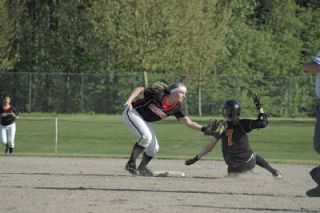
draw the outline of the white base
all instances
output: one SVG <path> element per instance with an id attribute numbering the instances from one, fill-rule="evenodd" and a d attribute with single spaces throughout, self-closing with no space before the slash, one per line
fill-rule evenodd
<path id="1" fill-rule="evenodd" d="M 158 172 L 153 172 L 153 176 L 156 177 L 185 177 L 185 173 L 176 171 L 156 171 Z"/>

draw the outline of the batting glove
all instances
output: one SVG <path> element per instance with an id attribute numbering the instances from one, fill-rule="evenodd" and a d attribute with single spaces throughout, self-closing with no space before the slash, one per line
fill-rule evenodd
<path id="1" fill-rule="evenodd" d="M 256 95 L 253 97 L 253 101 L 255 105 L 257 110 L 259 110 L 262 106 L 262 104 L 260 102 L 260 96 Z"/>
<path id="2" fill-rule="evenodd" d="M 192 164 L 193 164 L 199 160 L 199 158 L 197 154 L 195 157 L 185 161 L 185 165 L 189 165 L 188 166 Z"/>

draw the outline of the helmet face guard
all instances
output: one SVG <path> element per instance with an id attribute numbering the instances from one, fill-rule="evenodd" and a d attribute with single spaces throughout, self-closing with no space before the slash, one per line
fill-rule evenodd
<path id="1" fill-rule="evenodd" d="M 238 117 L 240 116 L 240 110 L 241 112 L 240 103 L 238 101 L 234 100 L 227 100 L 224 104 L 223 110 L 223 114 L 225 118 L 228 118 L 233 120 Z"/>

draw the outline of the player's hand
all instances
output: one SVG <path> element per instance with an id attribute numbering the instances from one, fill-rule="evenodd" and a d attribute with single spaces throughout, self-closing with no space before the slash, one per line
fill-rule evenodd
<path id="1" fill-rule="evenodd" d="M 257 110 L 259 110 L 262 106 L 262 104 L 260 102 L 260 96 L 256 95 L 254 95 L 253 100 L 253 101 L 255 105 Z"/>
<path id="2" fill-rule="evenodd" d="M 132 108 L 132 103 L 128 101 L 123 105 L 126 107 L 128 107 L 129 110 L 133 109 Z"/>
<path id="3" fill-rule="evenodd" d="M 205 135 L 209 135 L 209 129 L 205 126 L 204 125 L 201 129 L 201 130 L 204 134 Z"/>
<path id="4" fill-rule="evenodd" d="M 199 160 L 199 158 L 197 154 L 196 156 L 192 158 L 185 161 L 185 165 L 189 166 L 189 165 L 193 164 Z"/>

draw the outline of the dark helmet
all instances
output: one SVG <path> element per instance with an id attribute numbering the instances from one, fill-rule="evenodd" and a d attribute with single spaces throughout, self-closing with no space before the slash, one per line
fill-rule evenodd
<path id="1" fill-rule="evenodd" d="M 238 101 L 234 100 L 227 100 L 224 104 L 223 109 L 223 113 L 226 118 L 230 118 L 233 119 L 240 116 L 240 110 L 241 112 L 240 103 Z"/>

